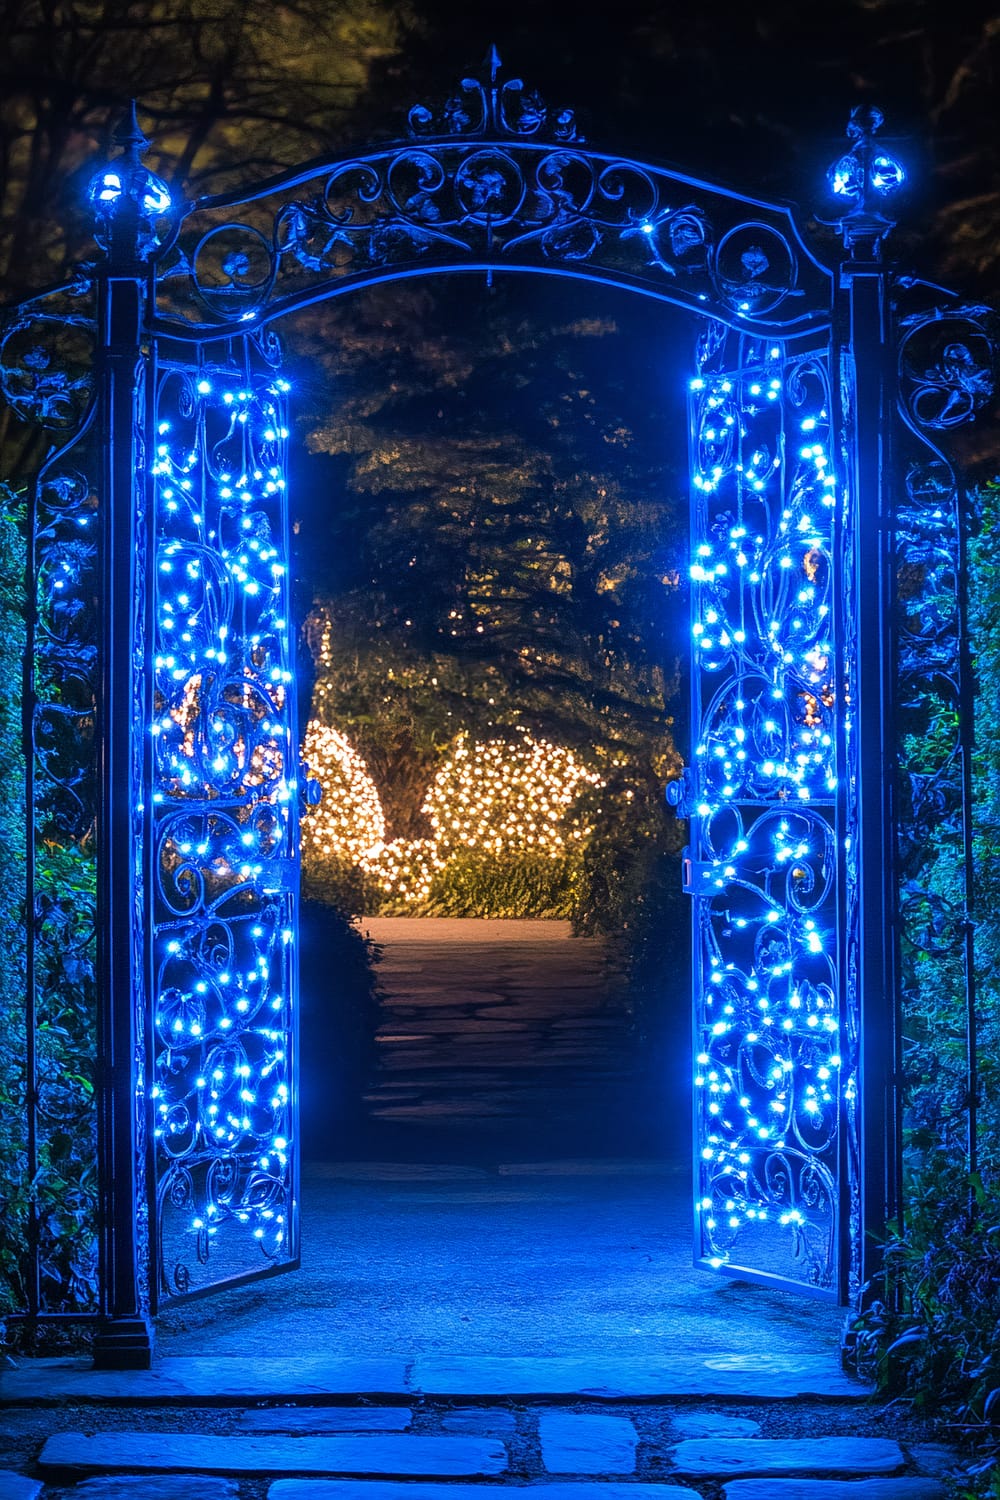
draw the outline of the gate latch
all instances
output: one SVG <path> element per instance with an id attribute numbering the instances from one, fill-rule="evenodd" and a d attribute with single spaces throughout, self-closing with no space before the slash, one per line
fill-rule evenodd
<path id="1" fill-rule="evenodd" d="M 689 845 L 683 851 L 681 864 L 682 878 L 682 889 L 685 894 L 695 897 L 714 897 L 725 891 L 733 880 L 739 877 L 736 862 L 708 861 L 695 860 L 691 855 Z"/>

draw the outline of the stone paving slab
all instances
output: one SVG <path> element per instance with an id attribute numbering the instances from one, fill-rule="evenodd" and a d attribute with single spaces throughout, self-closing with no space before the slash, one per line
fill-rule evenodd
<path id="1" fill-rule="evenodd" d="M 890 1440 L 845 1436 L 804 1439 L 693 1439 L 683 1441 L 670 1451 L 670 1457 L 677 1470 L 685 1475 L 715 1477 L 732 1475 L 757 1476 L 834 1473 L 868 1475 L 889 1473 L 904 1466 L 905 1458 L 898 1444 Z"/>
<path id="2" fill-rule="evenodd" d="M 50 1436 L 44 1446 L 38 1464 L 48 1470 L 196 1471 L 237 1475 L 284 1474 L 321 1474 L 464 1477 L 496 1475 L 507 1470 L 507 1452 L 499 1441 L 474 1437 L 401 1435 L 316 1437 L 215 1436 L 203 1433 L 119 1432 L 92 1434 L 65 1432 Z"/>
<path id="3" fill-rule="evenodd" d="M 701 1350 L 676 1349 L 666 1357 L 622 1356 L 529 1358 L 477 1356 L 426 1356 L 416 1359 L 411 1378 L 413 1392 L 429 1397 L 537 1398 L 542 1397 L 615 1400 L 684 1397 L 717 1397 L 772 1401 L 810 1397 L 833 1401 L 866 1401 L 872 1388 L 847 1376 L 837 1365 L 834 1353 L 797 1357 L 784 1361 L 777 1355 L 735 1355 L 721 1351 L 717 1355 Z"/>
<path id="4" fill-rule="evenodd" d="M 0 1469 L 0 1500 L 36 1500 L 42 1489 L 41 1482 L 22 1475 L 12 1470 Z"/>
<path id="5" fill-rule="evenodd" d="M 833 1481 L 817 1479 L 753 1479 L 730 1482 L 723 1486 L 724 1500 L 946 1500 L 948 1489 L 933 1479 L 900 1477 L 884 1479 Z"/>
<path id="6" fill-rule="evenodd" d="M 735 1417 L 720 1413 L 694 1411 L 682 1412 L 671 1413 L 670 1422 L 672 1430 L 684 1439 L 705 1438 L 746 1438 L 759 1436 L 761 1429 L 759 1424 L 747 1418 Z"/>
<path id="7" fill-rule="evenodd" d="M 633 1474 L 636 1466 L 637 1433 L 631 1420 L 623 1416 L 600 1413 L 575 1413 L 560 1411 L 543 1411 L 538 1414 L 538 1426 L 544 1469 L 553 1474 Z"/>
<path id="8" fill-rule="evenodd" d="M 235 1356 L 198 1357 L 174 1356 L 159 1359 L 150 1371 L 95 1371 L 88 1359 L 29 1359 L 0 1374 L 0 1401 L 6 1404 L 62 1402 L 68 1400 L 161 1403 L 192 1401 L 219 1404 L 246 1401 L 347 1396 L 390 1397 L 407 1395 L 407 1361 L 388 1357 L 370 1359 L 317 1356 L 286 1359 L 245 1359 Z"/>
<path id="9" fill-rule="evenodd" d="M 239 1425 L 245 1431 L 286 1433 L 319 1432 L 363 1433 L 368 1432 L 404 1432 L 412 1423 L 412 1411 L 404 1407 L 370 1408 L 345 1407 L 283 1406 L 268 1409 L 245 1411 L 239 1414 Z"/>
<path id="10" fill-rule="evenodd" d="M 445 1432 L 484 1434 L 492 1435 L 501 1433 L 510 1434 L 516 1430 L 516 1419 L 510 1411 L 494 1408 L 469 1407 L 453 1409 L 442 1418 L 441 1426 Z"/>
<path id="11" fill-rule="evenodd" d="M 139 1475 L 105 1475 L 84 1480 L 66 1492 L 66 1500 L 237 1500 L 238 1485 L 236 1480 L 202 1474 L 143 1474 Z"/>
<path id="12" fill-rule="evenodd" d="M 344 1480 L 290 1480 L 278 1480 L 268 1489 L 268 1500 L 485 1500 L 511 1500 L 517 1496 L 527 1496 L 531 1500 L 698 1500 L 691 1489 L 669 1483 L 618 1481 L 556 1481 L 507 1487 L 492 1484 L 396 1483 Z M 924 1496 L 915 1496 L 912 1500 L 925 1500 Z"/>

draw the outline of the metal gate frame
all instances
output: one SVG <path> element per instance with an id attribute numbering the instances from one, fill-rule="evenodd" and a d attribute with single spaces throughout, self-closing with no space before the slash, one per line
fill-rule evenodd
<path id="1" fill-rule="evenodd" d="M 901 1208 L 902 1013 L 915 955 L 962 963 L 968 1005 L 966 1149 L 975 1162 L 975 1020 L 969 919 L 971 686 L 964 618 L 964 525 L 960 487 L 939 442 L 991 400 L 996 349 L 986 311 L 898 273 L 882 252 L 906 173 L 897 157 L 877 140 L 879 112 L 855 110 L 845 151 L 829 172 L 828 210 L 844 252 L 827 266 L 810 250 L 792 212 L 656 167 L 585 148 L 571 111 L 552 111 L 518 79 L 504 79 L 495 53 L 485 80 L 466 79 L 441 112 L 415 107 L 407 142 L 274 179 L 249 194 L 178 204 L 145 166 L 135 110 L 115 138 L 120 155 L 94 177 L 90 194 L 101 261 L 57 293 L 13 309 L 0 339 L 0 384 L 15 412 L 60 434 L 34 488 L 30 601 L 28 1031 L 42 1019 L 53 956 L 38 885 L 50 824 L 94 830 L 96 841 L 97 1140 L 100 1181 L 98 1294 L 61 1300 L 34 1278 L 29 1317 L 94 1317 L 98 1364 L 141 1367 L 150 1363 L 155 1184 L 150 1076 L 151 702 L 149 563 L 157 360 L 229 341 L 261 340 L 281 314 L 376 282 L 455 272 L 557 274 L 629 289 L 705 317 L 706 363 L 725 345 L 825 350 L 830 380 L 830 463 L 838 497 L 834 515 L 835 662 L 820 686 L 833 692 L 837 762 L 835 951 L 841 981 L 838 1026 L 845 1067 L 836 1107 L 839 1224 L 830 1294 L 855 1302 L 879 1263 L 877 1236 Z M 915 849 L 944 810 L 958 833 L 961 893 L 950 905 L 920 885 Z M 928 798 L 906 768 L 907 736 L 919 731 L 931 689 L 955 721 Z M 704 855 L 704 785 L 694 772 L 675 800 L 694 823 L 690 870 L 701 918 L 719 905 L 696 881 L 715 879 L 727 853 Z M 94 335 L 93 377 L 36 350 L 69 327 Z M 32 1160 L 51 1122 L 33 1049 L 28 1109 Z M 100 543 L 68 564 L 67 539 L 95 520 Z M 96 634 L 83 602 L 97 595 Z"/>

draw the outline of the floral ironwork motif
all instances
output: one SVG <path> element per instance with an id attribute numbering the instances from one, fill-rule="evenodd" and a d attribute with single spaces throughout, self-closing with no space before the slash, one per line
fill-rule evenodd
<path id="1" fill-rule="evenodd" d="M 485 81 L 473 78 L 463 79 L 457 91 L 440 108 L 419 104 L 412 107 L 407 118 L 411 137 L 439 136 L 540 138 L 563 143 L 581 141 L 574 111 L 567 109 L 551 110 L 537 90 L 528 90 L 520 78 L 501 79 L 502 63 L 496 48 L 492 46 L 487 61 L 488 77 Z"/>
<path id="2" fill-rule="evenodd" d="M 150 465 L 154 481 L 152 776 L 151 840 L 154 852 L 152 1098 L 161 1301 L 291 1260 L 295 1255 L 294 1153 L 298 1150 L 291 1123 L 294 1004 L 292 943 L 297 887 L 297 767 L 287 573 L 285 392 L 273 341 L 245 338 L 236 364 L 205 359 L 197 366 L 162 364 L 156 396 L 157 446 Z"/>
<path id="3" fill-rule="evenodd" d="M 701 372 L 692 383 L 694 462 L 693 648 L 696 685 L 695 737 L 685 808 L 693 820 L 686 883 L 696 902 L 695 1020 L 701 1254 L 710 1265 L 742 1268 L 830 1293 L 836 1289 L 840 1178 L 842 981 L 838 952 L 838 717 L 843 712 L 834 634 L 836 493 L 829 374 L 824 353 L 790 355 L 783 346 L 717 332 L 703 340 Z"/>
<path id="4" fill-rule="evenodd" d="M 0 391 L 6 404 L 22 419 L 69 436 L 79 428 L 93 394 L 93 356 L 96 330 L 91 283 L 84 275 L 71 283 L 19 304 L 0 324 Z"/>
<path id="5" fill-rule="evenodd" d="M 157 308 L 164 328 L 208 327 L 271 316 L 363 281 L 459 268 L 558 270 L 626 285 L 703 312 L 710 308 L 738 324 L 798 328 L 822 324 L 828 320 L 829 273 L 809 254 L 788 212 L 721 192 L 675 173 L 587 150 L 568 111 L 554 113 L 518 79 L 501 81 L 495 56 L 487 82 L 467 81 L 440 113 L 420 106 L 410 113 L 410 140 L 383 150 L 289 177 L 248 196 L 207 199 L 194 204 L 180 221 L 176 248 L 160 262 Z"/>

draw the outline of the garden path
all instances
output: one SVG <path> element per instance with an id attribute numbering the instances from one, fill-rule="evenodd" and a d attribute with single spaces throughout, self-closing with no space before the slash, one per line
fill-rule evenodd
<path id="1" fill-rule="evenodd" d="M 517 920 L 366 918 L 360 923 L 382 950 L 378 973 L 381 996 L 376 1037 L 377 1072 L 365 1098 L 372 1139 L 393 1151 L 454 1160 L 511 1153 L 589 1154 L 662 1153 L 668 1134 L 640 1083 L 648 1073 L 633 1031 L 627 990 L 601 938 L 573 938 L 569 921 Z"/>

